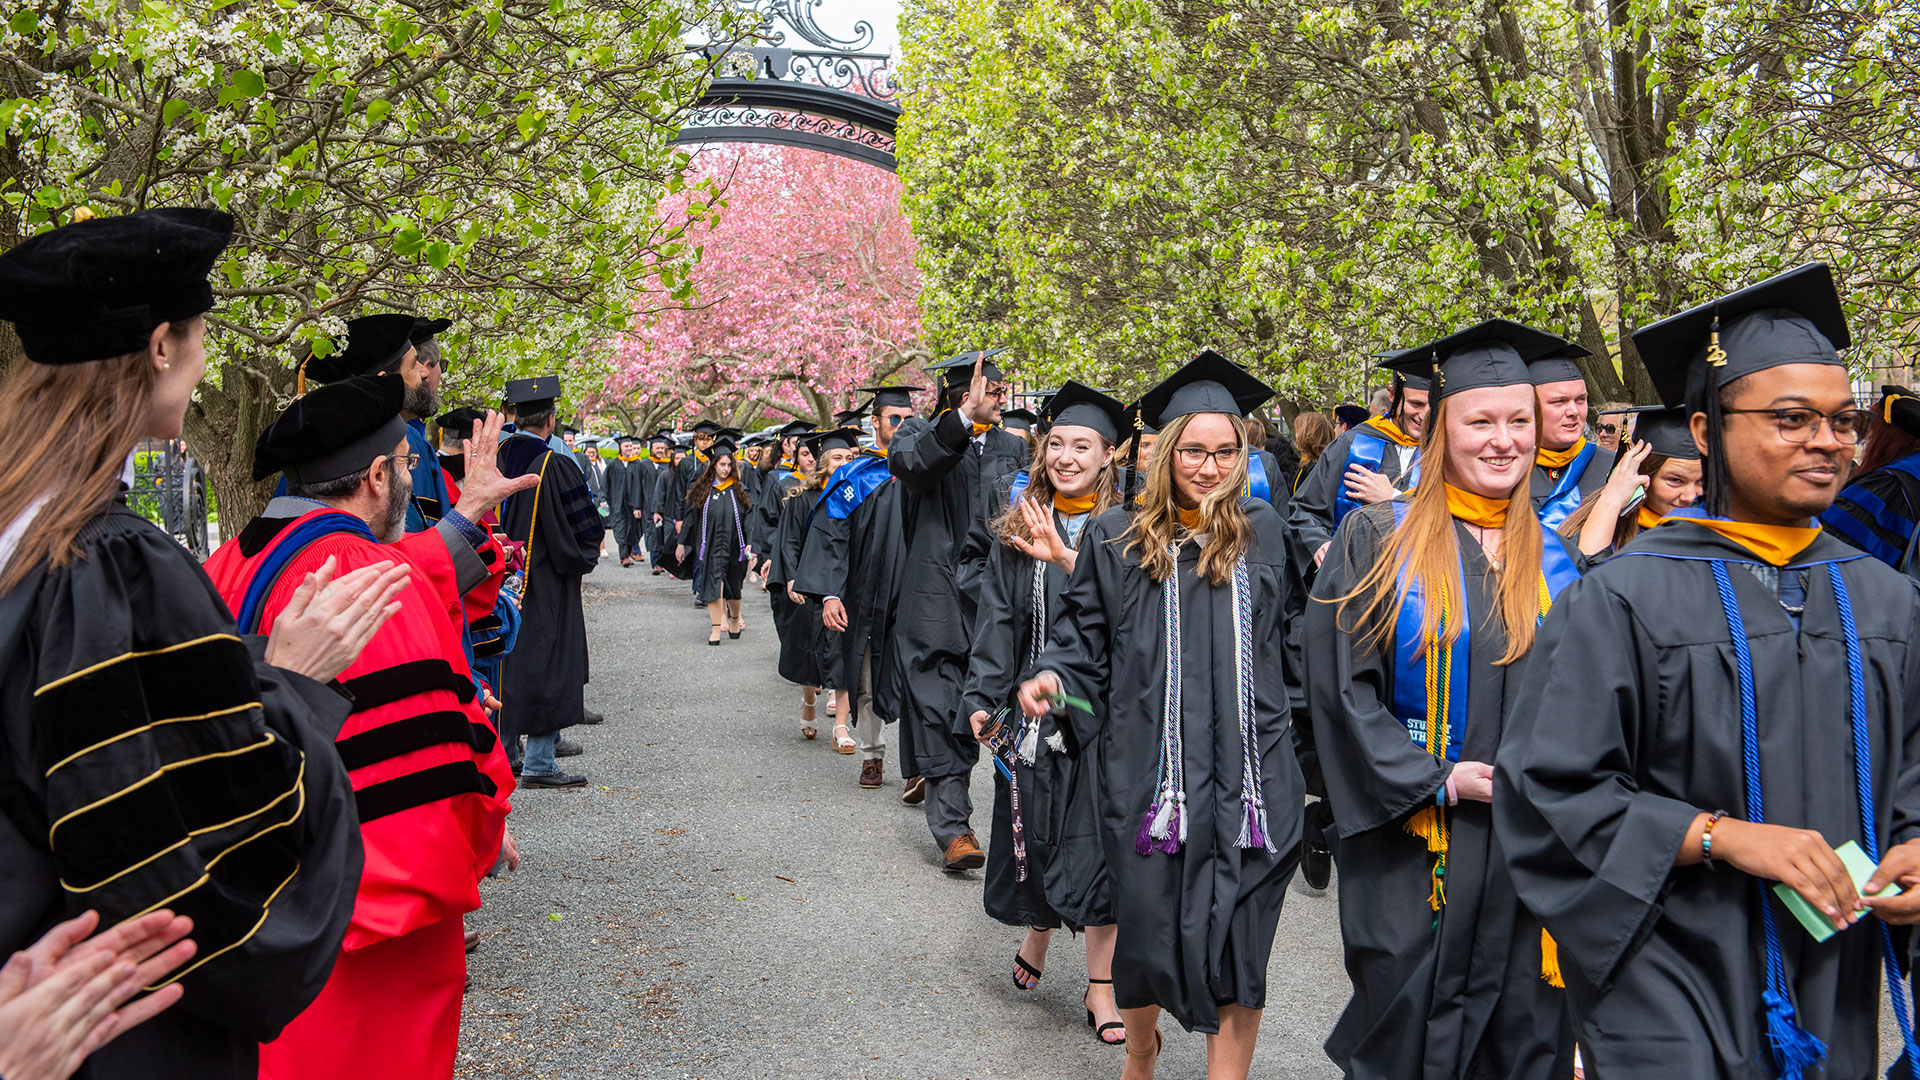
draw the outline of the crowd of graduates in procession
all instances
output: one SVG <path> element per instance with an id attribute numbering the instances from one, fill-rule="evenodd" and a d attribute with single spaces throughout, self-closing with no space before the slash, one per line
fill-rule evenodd
<path id="1" fill-rule="evenodd" d="M 442 321 L 388 313 L 352 319 L 342 349 L 301 361 L 302 392 L 257 439 L 255 473 L 280 491 L 203 566 L 119 498 L 135 441 L 174 437 L 203 368 L 209 272 L 233 230 L 220 211 L 161 209 L 67 225 L 0 252 L 0 308 L 27 355 L 0 392 L 0 824 L 0 1077 L 451 1077 L 480 879 L 517 868 L 508 797 L 518 788 L 571 787 L 589 673 L 580 584 L 610 541 L 620 566 L 685 579 L 716 648 L 743 635 L 765 594 L 783 678 L 799 687 L 800 735 L 857 760 L 861 788 L 886 787 L 890 733 L 903 802 L 920 806 L 946 871 L 982 868 L 985 914 L 1024 934 L 1007 967 L 1015 986 L 1037 986 L 1058 929 L 1085 936 L 1087 1024 L 1126 1080 L 1152 1077 L 1165 1013 L 1206 1040 L 1209 1078 L 1249 1074 L 1290 881 L 1323 891 L 1338 867 L 1340 936 L 1353 993 L 1324 1048 L 1348 1078 L 1866 1078 L 1888 1053 L 1919 1068 L 1908 1000 L 1909 925 L 1920 920 L 1920 598 L 1911 574 L 1920 508 L 1920 399 L 1890 386 L 1862 405 L 1841 358 L 1851 338 L 1830 270 L 1811 263 L 1633 332 L 1663 405 L 1593 409 L 1571 341 L 1498 317 L 1387 355 L 1380 400 L 1297 417 L 1285 439 L 1257 415 L 1274 392 L 1227 358 L 1207 350 L 1128 403 L 1073 379 L 1013 410 L 1003 351 L 969 352 L 931 366 L 935 386 L 876 385 L 828 431 L 801 422 L 750 435 L 714 423 L 607 440 L 559 428 L 557 376 L 509 381 L 500 409 L 441 409 Z M 968 783 L 984 755 L 996 790 L 982 844 Z M 1902 1044 L 1880 1047 L 1881 994 L 1889 994 Z"/>

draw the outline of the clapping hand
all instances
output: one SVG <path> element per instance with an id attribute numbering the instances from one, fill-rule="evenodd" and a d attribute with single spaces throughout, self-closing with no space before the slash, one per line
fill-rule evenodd
<path id="1" fill-rule="evenodd" d="M 327 683 L 349 667 L 385 621 L 400 610 L 397 594 L 410 583 L 408 564 L 386 561 L 370 564 L 333 579 L 337 559 L 330 555 L 320 568 L 308 574 L 272 625 L 264 658 L 269 664 Z"/>
<path id="2" fill-rule="evenodd" d="M 192 920 L 161 910 L 130 920 L 88 939 L 100 918 L 92 910 L 54 927 L 24 951 L 14 954 L 0 970 L 0 1074 L 14 1080 L 59 1080 L 71 1075 L 95 1050 L 175 1004 L 184 991 L 177 982 L 132 1002 L 142 988 L 158 982 L 193 956 L 197 945 L 184 937 L 192 930 Z"/>

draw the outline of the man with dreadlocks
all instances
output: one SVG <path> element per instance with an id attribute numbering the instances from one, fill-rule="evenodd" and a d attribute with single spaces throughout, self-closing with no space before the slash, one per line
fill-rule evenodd
<path id="1" fill-rule="evenodd" d="M 1245 495 L 1249 446 L 1239 417 L 1272 397 L 1271 388 L 1210 350 L 1148 392 L 1139 403 L 1140 418 L 1161 431 L 1138 510 L 1110 509 L 1088 524 L 1047 645 L 1019 690 L 1018 705 L 1029 716 L 1053 716 L 1069 755 L 1093 754 L 1100 776 L 1098 830 L 1111 882 L 1117 937 L 1112 970 L 1115 999 L 1126 1028 L 1127 1080 L 1150 1077 L 1161 1042 L 1156 1023 L 1163 1008 L 1185 1029 L 1206 1032 L 1210 1078 L 1245 1078 L 1250 1067 L 1266 993 L 1268 959 L 1299 846 L 1304 785 L 1291 740 L 1289 696 L 1280 664 L 1265 661 L 1284 650 L 1288 583 L 1285 523 L 1269 503 Z"/>
<path id="2" fill-rule="evenodd" d="M 1497 318 L 1395 356 L 1389 363 L 1433 380 L 1435 402 L 1426 426 L 1422 482 L 1414 492 L 1348 516 L 1317 578 L 1303 636 L 1315 747 L 1333 817 L 1333 848 L 1341 870 L 1340 926 L 1352 996 L 1325 1047 L 1349 1080 L 1427 1077 L 1559 1080 L 1572 1075 L 1572 1044 L 1563 1027 L 1565 995 L 1550 983 L 1558 968 L 1539 921 L 1518 904 L 1491 829 L 1492 781 L 1503 718 L 1544 609 L 1580 573 L 1582 558 L 1533 514 L 1527 484 L 1537 429 L 1534 391 L 1526 359 L 1568 344 L 1556 336 Z"/>
<path id="3" fill-rule="evenodd" d="M 1418 474 L 1419 444 L 1429 407 L 1430 387 L 1422 377 L 1395 371 L 1392 378 L 1393 410 L 1385 417 L 1372 418 L 1343 433 L 1323 452 L 1292 495 L 1289 523 L 1317 567 L 1325 557 L 1333 535 L 1344 517 L 1357 507 L 1387 501 L 1398 491 L 1409 487 Z"/>
<path id="4" fill-rule="evenodd" d="M 1560 597 L 1544 623 L 1508 722 L 1494 779 L 1493 824 L 1520 900 L 1559 940 L 1570 1004 L 1587 1067 L 1598 1076 L 1647 1080 L 1799 1080 L 1824 1059 L 1825 1076 L 1863 1078 L 1876 1074 L 1883 961 L 1909 1068 L 1916 1064 L 1901 964 L 1908 935 L 1894 926 L 1920 921 L 1920 617 L 1920 596 L 1905 577 L 1817 527 L 1845 480 L 1850 453 L 1867 423 L 1838 354 L 1851 340 L 1828 267 L 1813 263 L 1639 330 L 1632 338 L 1665 402 L 1690 408 L 1692 435 L 1706 462 L 1704 510 L 1676 510 Z"/>

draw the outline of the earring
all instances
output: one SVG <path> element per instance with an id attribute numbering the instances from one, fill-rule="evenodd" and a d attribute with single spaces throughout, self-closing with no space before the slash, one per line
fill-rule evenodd
<path id="1" fill-rule="evenodd" d="M 162 370 L 166 370 L 170 369 L 170 362 L 163 362 L 161 366 Z"/>

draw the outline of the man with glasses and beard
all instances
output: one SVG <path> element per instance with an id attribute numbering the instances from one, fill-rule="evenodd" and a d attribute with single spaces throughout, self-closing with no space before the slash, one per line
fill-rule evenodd
<path id="1" fill-rule="evenodd" d="M 278 1078 L 382 1074 L 451 1077 L 456 1048 L 465 964 L 461 915 L 479 907 L 478 883 L 504 852 L 516 861 L 504 827 L 513 783 L 506 758 L 477 696 L 463 640 L 463 597 L 504 560 L 503 552 L 479 522 L 503 497 L 536 484 L 535 477 L 502 478 L 494 462 L 501 417 L 489 416 L 468 445 L 461 499 L 426 533 L 405 534 L 415 457 L 401 409 L 409 388 L 394 374 L 342 379 L 295 400 L 255 445 L 255 479 L 284 471 L 288 489 L 207 562 L 206 570 L 245 633 L 267 633 L 311 572 L 346 572 L 392 559 L 407 564 L 408 586 L 389 607 L 392 616 L 338 681 L 353 708 L 334 745 L 353 782 L 366 856 L 351 924 L 328 983 L 314 1003 L 261 1050 L 260 1076 Z"/>
<path id="2" fill-rule="evenodd" d="M 992 357 L 1006 350 L 963 353 L 931 367 L 941 380 L 939 400 L 932 420 L 906 420 L 891 437 L 890 471 L 903 487 L 902 514 L 907 586 L 902 592 L 895 625 L 900 646 L 894 663 L 902 692 L 903 774 L 919 778 L 920 793 L 911 781 L 905 797 L 923 797 L 927 821 L 948 871 L 982 866 L 985 858 L 970 824 L 969 778 L 980 753 L 960 697 L 967 675 L 985 548 L 974 553 L 962 542 L 985 512 L 986 494 L 997 480 L 1024 468 L 1031 454 L 1027 440 L 997 427 L 1009 387 Z"/>

